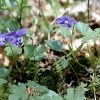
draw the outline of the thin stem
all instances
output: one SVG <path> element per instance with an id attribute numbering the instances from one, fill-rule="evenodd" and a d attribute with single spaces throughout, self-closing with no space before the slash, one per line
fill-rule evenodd
<path id="1" fill-rule="evenodd" d="M 72 39 L 73 39 L 72 34 L 71 33 L 70 40 L 72 49 L 73 47 Z"/>
<path id="2" fill-rule="evenodd" d="M 72 28 L 72 33 L 70 39 L 71 45 L 73 50 L 73 41 L 74 29 L 74 25 Z"/>
<path id="3" fill-rule="evenodd" d="M 20 10 L 19 17 L 20 18 L 17 18 L 13 15 L 11 11 L 10 12 L 17 22 L 19 23 L 21 28 L 22 28 L 21 19 L 22 19 L 21 15 L 22 17 L 23 6 L 22 8 L 23 2 L 23 0 L 22 0 L 21 5 L 22 6 L 19 6 L 19 12 Z M 19 5 L 20 5 L 17 0 L 16 1 L 17 5 Z"/>
<path id="4" fill-rule="evenodd" d="M 48 30 L 47 36 L 48 38 L 49 41 L 50 39 L 50 28 L 49 30 L 50 26 L 46 18 L 40 5 L 40 0 L 38 2 L 40 12 L 41 12 L 44 22 Z"/>
<path id="5" fill-rule="evenodd" d="M 81 64 L 77 61 L 73 59 L 77 64 L 84 68 L 85 68 L 86 72 L 87 71 L 87 67 L 86 66 Z"/>
<path id="6" fill-rule="evenodd" d="M 67 53 L 64 51 L 63 52 L 66 56 Z"/>
<path id="7" fill-rule="evenodd" d="M 78 83 L 80 83 L 78 76 L 74 69 L 71 65 L 69 62 L 69 64 L 70 66 L 78 80 Z"/>
<path id="8" fill-rule="evenodd" d="M 19 23 L 21 28 L 22 28 L 21 22 L 13 15 L 11 11 L 10 12 L 12 16 L 13 16 L 17 23 L 18 22 Z"/>
<path id="9" fill-rule="evenodd" d="M 22 17 L 23 5 L 23 0 L 22 0 L 21 5 L 19 11 L 20 9 L 19 20 L 20 26 L 22 29 L 22 24 L 21 23 Z"/>
<path id="10" fill-rule="evenodd" d="M 20 16 L 21 18 L 23 7 L 23 0 L 22 0 L 20 8 Z"/>
<path id="11" fill-rule="evenodd" d="M 9 44 L 11 51 L 14 57 L 14 53 L 10 43 L 9 41 Z"/>
<path id="12" fill-rule="evenodd" d="M 14 53 L 11 45 L 9 41 L 10 50 L 11 48 L 12 55 L 13 59 L 12 57 L 13 62 L 15 62 L 16 66 L 15 64 L 16 68 L 17 69 L 19 70 L 17 62 L 15 61 L 16 57 Z"/>
<path id="13" fill-rule="evenodd" d="M 16 0 L 14 1 L 19 5 L 18 1 Z"/>
<path id="14" fill-rule="evenodd" d="M 89 59 L 91 63 L 91 66 L 94 70 L 96 67 L 94 66 L 98 66 L 93 62 L 95 61 L 95 57 L 92 51 L 91 50 L 90 46 L 88 45 L 88 41 L 87 43 L 87 50 L 89 55 Z"/>
<path id="15" fill-rule="evenodd" d="M 88 1 L 88 23 L 90 27 L 90 21 L 89 17 L 90 17 L 89 5 L 89 0 Z"/>
<path id="16" fill-rule="evenodd" d="M 34 65 L 35 68 L 34 73 L 34 81 L 36 81 L 38 74 L 38 70 L 39 66 L 37 61 Z"/>
<path id="17" fill-rule="evenodd" d="M 27 70 L 29 70 L 32 65 L 31 60 L 27 61 L 29 60 L 25 59 L 25 62 L 28 62 L 27 67 L 26 66 Z M 24 63 L 24 67 L 25 65 L 27 63 Z"/>

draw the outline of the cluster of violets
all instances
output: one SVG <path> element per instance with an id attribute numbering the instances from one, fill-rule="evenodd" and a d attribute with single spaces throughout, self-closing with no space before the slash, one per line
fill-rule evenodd
<path id="1" fill-rule="evenodd" d="M 73 25 L 74 24 L 78 23 L 77 22 L 74 18 L 70 18 L 69 16 L 63 16 L 61 17 L 56 19 L 56 22 L 62 26 L 63 27 L 71 28 Z"/>
<path id="2" fill-rule="evenodd" d="M 27 29 L 26 31 L 26 28 L 24 28 L 16 31 L 8 32 L 4 34 L 0 33 L 0 46 L 4 46 L 8 43 L 11 43 L 13 45 L 21 47 L 20 46 L 22 45 L 23 41 L 23 37 L 26 33 Z"/>
<path id="3" fill-rule="evenodd" d="M 15 45 L 20 47 L 22 45 L 23 41 L 23 37 L 26 33 L 26 28 L 23 28 L 23 29 L 15 31 L 5 33 L 5 34 L 0 33 L 0 46 L 5 46 L 8 42 L 12 44 L 13 45 Z M 74 24 L 78 23 L 77 22 L 74 18 L 70 18 L 69 16 L 63 16 L 61 17 L 56 19 L 56 22 L 62 26 L 63 27 L 71 28 L 73 25 Z"/>

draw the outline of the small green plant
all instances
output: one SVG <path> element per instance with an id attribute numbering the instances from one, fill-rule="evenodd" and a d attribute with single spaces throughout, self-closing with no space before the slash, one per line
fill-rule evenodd
<path id="1" fill-rule="evenodd" d="M 90 84 L 89 87 L 91 91 L 94 95 L 94 100 L 96 100 L 96 93 L 98 89 L 97 88 L 99 85 L 100 87 L 100 80 L 98 76 L 91 76 Z"/>
<path id="2" fill-rule="evenodd" d="M 7 100 L 10 92 L 9 87 L 9 83 L 8 83 L 10 79 L 8 78 L 10 77 L 8 77 L 12 69 L 13 68 L 9 66 L 9 68 L 8 69 L 4 67 L 1 67 L 0 70 L 0 99 L 3 100 Z"/>
<path id="3" fill-rule="evenodd" d="M 94 99 L 96 100 L 96 95 L 97 89 L 99 86 L 100 80 L 100 76 L 96 74 L 97 68 L 97 66 L 100 65 L 100 52 L 99 47 L 96 47 L 96 42 L 100 37 L 100 28 L 97 28 L 93 30 L 89 27 L 90 26 L 89 13 L 89 0 L 88 1 L 88 19 L 89 26 L 86 24 L 82 22 L 78 21 L 75 20 L 75 19 L 65 15 L 65 13 L 64 12 L 61 16 L 63 17 L 57 17 L 59 13 L 59 10 L 61 6 L 60 2 L 57 0 L 50 0 L 46 1 L 51 5 L 52 9 L 50 14 L 57 18 L 50 24 L 46 17 L 47 12 L 43 12 L 43 11 L 40 4 L 40 0 L 38 1 L 39 11 L 39 15 L 35 15 L 36 11 L 34 15 L 36 19 L 30 18 L 30 25 L 34 25 L 36 30 L 34 32 L 24 28 L 25 17 L 29 14 L 29 11 L 31 7 L 28 3 L 28 0 L 1 0 L 0 3 L 0 11 L 2 12 L 6 10 L 9 14 L 9 16 L 2 18 L 2 20 L 0 24 L 0 44 L 4 49 L 6 53 L 6 54 L 10 61 L 10 66 L 9 64 L 8 68 L 5 66 L 0 66 L 0 100 L 85 100 L 85 94 L 87 90 L 94 93 Z M 40 67 L 40 61 L 46 60 L 46 56 L 45 53 L 49 51 L 49 48 L 55 52 L 55 51 L 60 55 L 60 53 L 64 54 L 60 56 L 54 63 L 50 65 L 51 67 L 50 71 L 48 70 L 47 70 L 43 72 Z M 64 50 L 63 47 L 63 42 L 59 40 L 50 39 L 53 34 L 50 33 L 57 33 L 57 32 L 65 38 L 69 38 L 70 43 L 68 45 L 68 51 Z M 33 33 L 38 33 L 39 28 L 42 34 L 43 30 L 46 34 L 46 35 L 45 39 L 40 40 L 38 40 L 44 42 L 38 45 L 34 44 L 33 41 L 36 39 L 33 37 Z M 82 40 L 79 47 L 75 50 L 74 51 L 73 44 L 73 38 L 74 32 L 81 34 L 82 38 Z M 84 44 L 87 44 L 87 49 L 89 56 L 78 56 Z M 92 47 L 88 44 L 88 40 L 93 40 L 94 44 L 93 49 L 90 48 Z M 83 80 L 83 77 L 87 78 L 87 80 L 85 80 L 85 83 L 81 83 L 82 79 Z M 44 23 L 41 22 L 41 18 L 38 17 L 41 15 L 43 19 Z M 71 88 L 71 85 L 76 86 L 78 87 L 75 88 Z M 66 5 L 64 6 L 68 6 L 69 2 L 69 0 L 68 0 Z M 14 16 L 13 11 L 17 11 L 15 15 Z M 68 82 L 70 84 L 67 84 L 68 79 L 69 81 L 74 81 L 72 82 Z M 57 25 L 53 25 L 56 20 Z M 92 79 L 89 81 L 88 77 Z M 28 42 L 32 40 L 32 43 Z M 91 75 L 94 74 L 95 72 L 95 75 Z M 92 51 L 94 50 L 95 52 Z M 87 83 L 89 84 L 84 84 Z"/>

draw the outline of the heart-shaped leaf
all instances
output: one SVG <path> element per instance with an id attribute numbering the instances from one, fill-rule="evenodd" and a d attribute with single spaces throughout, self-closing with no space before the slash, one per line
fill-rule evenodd
<path id="1" fill-rule="evenodd" d="M 63 43 L 61 41 L 57 40 L 45 40 L 45 43 L 53 50 L 57 50 L 55 51 L 61 52 L 62 50 Z"/>

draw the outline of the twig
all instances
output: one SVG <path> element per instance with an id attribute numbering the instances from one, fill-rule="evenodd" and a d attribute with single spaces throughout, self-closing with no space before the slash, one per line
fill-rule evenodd
<path id="1" fill-rule="evenodd" d="M 64 13 L 68 11 L 68 8 L 66 8 L 63 12 L 52 21 L 50 25 L 53 25 L 55 22 L 57 18 L 61 17 Z"/>
<path id="2" fill-rule="evenodd" d="M 89 18 L 90 16 L 89 5 L 89 0 L 88 1 L 88 23 L 90 27 L 90 22 Z"/>
<path id="3" fill-rule="evenodd" d="M 94 90 L 94 100 L 96 100 L 96 94 Z"/>

